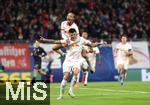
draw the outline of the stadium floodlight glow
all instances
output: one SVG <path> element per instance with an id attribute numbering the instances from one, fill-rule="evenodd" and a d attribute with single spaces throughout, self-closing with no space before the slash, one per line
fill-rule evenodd
<path id="1" fill-rule="evenodd" d="M 13 100 L 17 100 L 20 92 L 21 96 L 21 100 L 25 100 L 25 90 L 24 92 L 25 86 L 25 82 L 19 82 L 16 92 L 15 93 L 11 84 L 11 82 L 6 82 L 6 100 L 10 100 L 10 92 Z M 47 96 L 47 95 L 46 91 L 38 88 L 39 84 L 40 85 L 44 88 L 47 88 L 47 85 L 43 82 L 36 82 L 35 84 L 34 82 L 33 88 L 35 92 L 32 94 L 34 95 L 32 95 L 34 100 L 45 100 Z M 31 95 L 30 92 L 31 94 L 30 89 L 31 89 L 30 82 L 27 82 L 27 100 L 30 100 L 31 99 Z M 38 93 L 42 94 L 42 96 L 37 96 L 37 92 Z"/>

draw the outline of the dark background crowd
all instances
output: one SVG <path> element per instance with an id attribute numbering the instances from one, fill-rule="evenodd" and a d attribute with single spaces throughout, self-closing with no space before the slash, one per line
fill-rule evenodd
<path id="1" fill-rule="evenodd" d="M 61 22 L 65 20 L 68 12 L 73 12 L 77 16 L 75 21 L 78 26 L 81 34 L 84 31 L 88 32 L 90 37 L 101 39 L 114 40 L 118 39 L 121 34 L 126 34 L 129 38 L 133 40 L 138 39 L 146 40 L 150 41 L 150 1 L 148 0 L 0 0 L 0 40 L 27 40 L 32 41 L 38 38 L 40 35 L 46 38 L 59 39 L 61 38 L 60 31 L 60 26 Z"/>

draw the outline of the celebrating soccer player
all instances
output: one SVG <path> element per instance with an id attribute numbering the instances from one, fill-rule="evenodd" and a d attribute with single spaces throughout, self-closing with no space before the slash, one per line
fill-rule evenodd
<path id="1" fill-rule="evenodd" d="M 68 34 L 71 36 L 68 39 L 64 40 L 51 40 L 43 38 L 41 38 L 41 41 L 45 42 L 50 43 L 60 44 L 62 46 L 57 48 L 55 47 L 54 46 L 53 50 L 57 50 L 64 47 L 66 48 L 67 52 L 65 60 L 63 63 L 63 79 L 60 86 L 60 97 L 59 95 L 58 100 L 63 98 L 64 94 L 64 91 L 66 86 L 67 80 L 71 72 L 73 72 L 73 75 L 70 87 L 69 92 L 68 92 L 71 97 L 74 97 L 75 96 L 73 92 L 73 89 L 75 84 L 77 80 L 77 76 L 81 68 L 82 62 L 83 61 L 79 59 L 82 57 L 81 51 L 82 53 L 83 46 L 86 45 L 92 47 L 93 47 L 103 44 L 101 43 L 92 43 L 89 41 L 79 36 L 74 28 L 70 28 Z"/>

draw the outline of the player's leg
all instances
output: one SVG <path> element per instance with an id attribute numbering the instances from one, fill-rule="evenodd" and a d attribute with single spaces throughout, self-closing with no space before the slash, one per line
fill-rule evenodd
<path id="1" fill-rule="evenodd" d="M 124 85 L 123 77 L 124 71 L 123 67 L 124 69 L 123 64 L 119 64 L 118 66 L 118 70 L 119 76 L 118 78 L 122 86 Z"/>
<path id="2" fill-rule="evenodd" d="M 47 74 L 46 82 L 49 82 L 47 83 L 52 82 L 53 82 L 53 73 L 51 69 L 51 65 L 53 61 L 52 59 L 51 62 L 50 60 L 47 66 L 47 67 L 46 76 Z"/>
<path id="3" fill-rule="evenodd" d="M 33 71 L 33 75 L 32 84 L 35 83 L 38 72 L 38 69 L 35 68 Z"/>
<path id="4" fill-rule="evenodd" d="M 36 78 L 38 74 L 38 69 L 40 69 L 40 63 L 35 61 L 33 73 L 33 77 L 31 83 L 32 86 L 36 81 Z"/>
<path id="5" fill-rule="evenodd" d="M 125 68 L 123 71 L 123 80 L 125 80 L 126 79 L 127 71 Z"/>
<path id="6" fill-rule="evenodd" d="M 123 65 L 123 61 L 121 59 L 117 59 L 116 61 L 118 73 L 118 81 L 120 82 L 122 78 L 122 73 Z"/>
<path id="7" fill-rule="evenodd" d="M 84 57 L 88 65 L 90 72 L 93 73 L 92 67 L 91 63 L 87 54 L 87 52 L 84 48 L 82 51 L 82 53 L 83 59 Z"/>
<path id="8" fill-rule="evenodd" d="M 42 76 L 46 76 L 46 73 L 41 69 L 38 70 L 38 71 Z"/>
<path id="9" fill-rule="evenodd" d="M 79 88 L 80 87 L 80 83 L 79 79 L 80 81 L 80 76 L 81 72 L 79 72 L 77 76 L 77 81 L 75 85 L 76 88 Z"/>
<path id="10" fill-rule="evenodd" d="M 67 82 L 67 80 L 70 74 L 69 72 L 64 72 L 63 79 L 61 82 L 60 87 L 60 94 L 58 98 L 57 99 L 57 100 L 62 99 L 64 95 L 65 89 Z"/>
<path id="11" fill-rule="evenodd" d="M 128 62 L 125 62 L 123 70 L 123 80 L 127 79 L 126 78 L 127 73 L 128 69 Z"/>
<path id="12" fill-rule="evenodd" d="M 84 85 L 87 85 L 88 75 L 88 70 L 89 66 L 85 59 L 84 58 L 81 64 L 81 66 L 83 73 L 82 80 L 84 83 Z"/>
<path id="13" fill-rule="evenodd" d="M 94 73 L 95 72 L 96 62 L 96 60 L 92 61 L 94 60 L 90 60 L 90 61 L 92 65 L 91 64 L 91 69 Z M 87 86 L 88 81 L 88 77 L 89 73 L 87 70 L 84 74 L 85 74 L 84 85 L 85 86 Z"/>
<path id="14" fill-rule="evenodd" d="M 119 81 L 121 80 L 123 71 L 123 65 L 122 64 L 118 64 L 117 66 L 118 70 L 118 75 L 119 73 L 118 77 Z"/>
<path id="15" fill-rule="evenodd" d="M 71 65 L 70 62 L 68 62 L 64 61 L 63 66 L 63 78 L 60 85 L 60 94 L 58 98 L 56 99 L 58 100 L 63 98 L 65 89 L 67 82 L 67 80 L 70 74 L 71 69 Z"/>
<path id="16" fill-rule="evenodd" d="M 46 77 L 47 78 L 43 81 L 46 83 L 49 83 L 50 82 L 49 77 L 50 79 L 50 73 L 45 71 L 48 69 L 46 68 L 44 69 L 39 69 L 38 71 L 41 75 L 42 76 Z"/>
<path id="17" fill-rule="evenodd" d="M 87 70 L 85 73 L 84 71 L 84 86 L 87 86 L 88 81 L 88 77 L 89 73 Z"/>
<path id="18" fill-rule="evenodd" d="M 74 86 L 75 85 L 77 81 L 77 77 L 80 69 L 78 67 L 74 67 L 73 70 L 73 75 L 72 80 L 70 86 L 70 88 L 68 94 L 72 97 L 74 97 L 75 96 L 73 92 Z"/>
<path id="19" fill-rule="evenodd" d="M 50 75 L 46 73 L 46 71 L 47 67 L 43 65 L 41 65 L 45 67 L 41 67 L 41 66 L 40 64 L 38 71 L 39 72 L 41 76 L 45 76 L 46 78 L 46 79 L 50 77 Z M 42 70 L 42 68 L 43 68 L 43 69 Z"/>
<path id="20" fill-rule="evenodd" d="M 48 62 L 42 61 L 42 65 L 41 69 L 38 70 L 38 72 L 42 75 L 40 76 L 45 76 L 46 78 L 45 82 L 47 83 L 51 81 L 49 81 L 50 75 L 50 69 L 51 61 Z"/>
<path id="21" fill-rule="evenodd" d="M 84 82 L 84 86 L 87 86 L 88 81 L 88 77 L 89 73 L 87 70 L 84 74 L 85 75 L 84 78 L 85 76 Z M 90 69 L 94 72 L 95 72 L 95 68 L 96 64 L 91 62 L 92 66 L 91 68 L 93 69 Z"/>

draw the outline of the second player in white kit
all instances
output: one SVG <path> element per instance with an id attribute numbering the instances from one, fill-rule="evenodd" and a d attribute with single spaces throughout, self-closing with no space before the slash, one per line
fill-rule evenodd
<path id="1" fill-rule="evenodd" d="M 84 46 L 83 49 L 87 52 L 85 54 L 87 57 L 89 61 L 91 66 L 90 68 L 94 73 L 95 71 L 96 61 L 96 57 L 98 54 L 98 60 L 100 63 L 100 55 L 99 48 L 97 47 L 91 48 L 87 46 Z M 82 57 L 81 60 L 82 58 L 82 63 L 81 70 L 82 68 L 84 72 L 83 73 L 83 78 L 84 86 L 87 86 L 88 79 L 88 75 L 89 73 L 87 69 L 89 69 L 89 65 L 88 65 L 86 60 Z M 87 32 L 83 32 L 82 34 L 82 38 L 86 39 L 87 41 L 88 37 L 88 33 Z M 78 88 L 79 87 L 80 87 L 79 79 L 80 77 L 80 72 L 78 75 L 78 79 L 76 85 L 74 86 Z"/>
<path id="2" fill-rule="evenodd" d="M 121 42 L 118 44 L 117 44 L 115 52 L 116 61 L 117 69 L 118 67 L 119 78 L 118 78 L 121 83 L 122 87 L 124 84 L 124 80 L 126 76 L 128 68 L 129 62 L 129 57 L 133 55 L 133 53 L 131 43 L 130 45 L 127 41 L 127 36 L 123 35 L 121 38 Z"/>
<path id="3" fill-rule="evenodd" d="M 71 37 L 68 35 L 68 33 L 69 29 L 74 28 L 79 36 L 79 31 L 78 27 L 74 21 L 75 19 L 75 15 L 72 13 L 68 13 L 67 16 L 66 20 L 61 23 L 61 35 L 62 39 L 67 39 Z"/>

